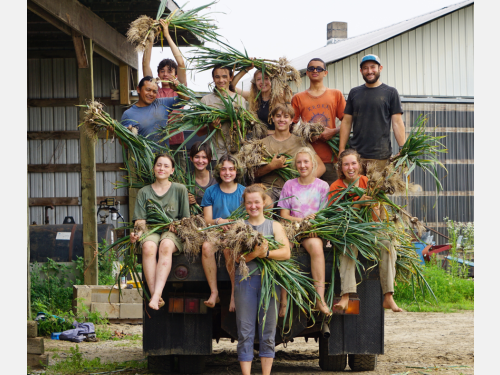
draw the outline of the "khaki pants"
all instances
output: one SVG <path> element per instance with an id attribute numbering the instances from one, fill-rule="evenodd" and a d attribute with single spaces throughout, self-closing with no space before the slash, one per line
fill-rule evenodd
<path id="1" fill-rule="evenodd" d="M 379 246 L 381 255 L 379 265 L 380 283 L 381 281 L 382 292 L 384 295 L 389 292 L 394 292 L 394 280 L 396 272 L 395 266 L 397 257 L 394 247 L 390 241 L 386 240 L 382 240 Z M 355 271 L 356 269 L 354 260 L 347 255 L 342 255 L 340 258 L 340 264 L 339 269 L 341 281 L 341 296 L 347 293 L 356 293 L 357 289 L 356 284 Z M 358 250 L 355 246 L 351 247 L 352 254 L 357 258 Z"/>
<path id="2" fill-rule="evenodd" d="M 382 160 L 376 159 L 370 159 L 360 158 L 363 169 L 363 174 L 366 175 L 366 167 L 368 163 L 375 163 L 377 172 L 378 171 L 382 171 L 389 162 L 389 159 L 380 159 Z"/>

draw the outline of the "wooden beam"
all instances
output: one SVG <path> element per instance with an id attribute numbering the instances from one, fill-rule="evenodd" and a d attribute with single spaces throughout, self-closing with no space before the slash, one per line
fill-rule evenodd
<path id="1" fill-rule="evenodd" d="M 74 106 L 79 104 L 78 98 L 57 98 L 53 99 L 27 99 L 27 107 L 55 107 Z M 112 100 L 108 97 L 95 98 L 102 103 L 107 106 L 111 106 L 120 105 L 120 100 Z M 136 101 L 139 97 L 132 97 L 131 95 L 130 100 L 132 102 Z"/>
<path id="2" fill-rule="evenodd" d="M 57 173 L 80 172 L 81 170 L 81 164 L 28 164 L 28 173 Z M 124 163 L 100 163 L 96 165 L 96 172 L 116 172 L 120 170 L 125 167 Z"/>
<path id="3" fill-rule="evenodd" d="M 88 68 L 88 61 L 86 52 L 82 35 L 78 33 L 73 30 L 72 35 L 73 42 L 76 54 L 76 58 L 78 66 L 79 69 Z"/>
<path id="4" fill-rule="evenodd" d="M 28 175 L 27 182 L 28 180 L 27 187 L 27 308 L 28 330 L 28 337 L 30 337 L 30 324 L 29 320 L 31 319 L 31 288 L 30 265 L 30 222 L 29 195 L 30 197 L 29 182 L 30 180 Z M 36 328 L 36 323 L 35 321 L 35 326 Z M 35 333 L 37 329 L 35 328 Z M 36 332 L 35 336 L 36 337 Z"/>
<path id="5" fill-rule="evenodd" d="M 44 198 L 29 198 L 29 207 L 40 206 L 80 206 L 80 199 L 77 197 L 46 197 Z M 122 204 L 128 204 L 129 200 L 129 196 L 115 196 L 116 200 Z M 110 196 L 106 197 L 96 197 L 96 205 L 105 199 L 114 196 Z"/>
<path id="6" fill-rule="evenodd" d="M 120 64 L 119 70 L 120 92 L 120 104 L 125 105 L 129 105 L 130 103 L 130 74 L 129 67 L 125 64 Z"/>
<path id="7" fill-rule="evenodd" d="M 84 255 L 84 285 L 98 285 L 98 270 L 97 253 L 98 246 L 97 239 L 96 190 L 96 174 L 95 151 L 95 143 L 86 135 L 83 127 L 80 127 L 81 181 L 82 211 Z M 93 71 L 93 48 L 91 39 L 85 39 L 84 42 L 86 50 L 88 54 L 89 67 L 85 69 L 78 69 L 78 95 L 80 104 L 84 104 L 89 100 L 94 100 Z M 79 120 L 83 123 L 85 108 L 79 108 Z M 62 1 L 59 3 L 66 3 L 69 1 Z M 57 2 L 50 2 L 54 4 Z"/>
<path id="8" fill-rule="evenodd" d="M 61 140 L 80 139 L 80 131 L 45 131 L 35 132 L 27 131 L 27 140 Z M 111 134 L 107 134 L 105 130 L 98 133 L 98 139 L 103 139 L 114 140 Z"/>
<path id="9" fill-rule="evenodd" d="M 89 9 L 76 0 L 28 0 L 28 9 L 40 16 L 69 35 L 73 35 L 71 30 L 75 30 L 86 38 L 90 38 L 100 47 L 121 62 L 138 70 L 138 57 L 134 47 L 127 41 L 126 37 L 121 34 L 113 28 Z"/>

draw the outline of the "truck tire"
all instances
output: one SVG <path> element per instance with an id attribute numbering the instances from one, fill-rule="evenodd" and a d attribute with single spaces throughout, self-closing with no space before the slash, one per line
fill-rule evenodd
<path id="1" fill-rule="evenodd" d="M 179 373 L 184 374 L 203 374 L 205 367 L 205 361 L 206 357 L 203 355 L 178 355 Z"/>
<path id="2" fill-rule="evenodd" d="M 349 354 L 348 359 L 349 366 L 352 371 L 375 371 L 377 364 L 377 354 L 372 355 L 356 354 Z"/>
<path id="3" fill-rule="evenodd" d="M 339 355 L 328 355 L 328 339 L 321 337 L 319 339 L 319 364 L 320 368 L 324 371 L 344 371 L 347 364 L 347 354 Z"/>
<path id="4" fill-rule="evenodd" d="M 161 356 L 147 356 L 148 367 L 148 371 L 155 374 L 170 374 L 174 372 L 174 360 L 173 356 L 169 355 L 165 355 Z"/>

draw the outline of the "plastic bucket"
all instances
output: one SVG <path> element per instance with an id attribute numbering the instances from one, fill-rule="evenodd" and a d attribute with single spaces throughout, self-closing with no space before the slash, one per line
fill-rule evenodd
<path id="1" fill-rule="evenodd" d="M 420 242 L 413 242 L 413 244 L 415 248 L 416 253 L 419 255 L 420 261 L 423 264 L 421 265 L 425 265 L 425 263 L 422 252 L 423 250 L 427 245 L 427 244 Z"/>

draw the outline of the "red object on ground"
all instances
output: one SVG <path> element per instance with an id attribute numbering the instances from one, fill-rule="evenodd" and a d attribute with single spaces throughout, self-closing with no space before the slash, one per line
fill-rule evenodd
<path id="1" fill-rule="evenodd" d="M 426 261 L 430 261 L 430 256 L 444 251 L 449 251 L 451 247 L 450 245 L 438 245 L 430 247 L 430 249 L 425 248 L 422 253 L 425 260 Z"/>

